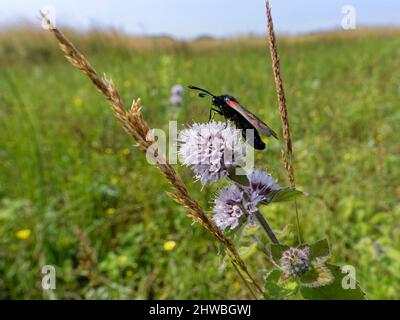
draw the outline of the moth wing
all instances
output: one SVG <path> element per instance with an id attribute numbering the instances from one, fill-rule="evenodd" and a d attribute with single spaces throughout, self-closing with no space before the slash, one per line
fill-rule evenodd
<path id="1" fill-rule="evenodd" d="M 235 110 L 241 115 L 250 123 L 251 123 L 253 127 L 264 135 L 268 137 L 272 136 L 277 139 L 279 139 L 277 135 L 271 128 L 255 115 L 244 107 L 235 101 L 231 100 L 226 101 L 226 103 Z"/>

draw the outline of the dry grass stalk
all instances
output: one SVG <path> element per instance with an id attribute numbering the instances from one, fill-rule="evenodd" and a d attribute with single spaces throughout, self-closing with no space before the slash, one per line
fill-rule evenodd
<path id="1" fill-rule="evenodd" d="M 119 93 L 112 80 L 105 77 L 99 77 L 97 73 L 87 60 L 64 35 L 63 33 L 53 26 L 46 16 L 41 15 L 47 24 L 49 29 L 56 37 L 63 52 L 72 65 L 84 72 L 91 80 L 96 87 L 107 99 L 110 103 L 115 116 L 121 123 L 126 132 L 135 139 L 139 147 L 150 154 L 156 160 L 157 166 L 170 183 L 175 190 L 175 194 L 167 193 L 173 200 L 189 209 L 188 216 L 211 232 L 218 241 L 225 245 L 233 262 L 236 263 L 245 274 L 250 282 L 262 293 L 261 288 L 248 270 L 246 265 L 239 255 L 234 245 L 215 225 L 206 214 L 196 200 L 191 197 L 186 187 L 181 178 L 174 168 L 165 160 L 165 155 L 159 153 L 156 143 L 151 134 L 151 130 L 142 116 L 140 99 L 134 101 L 130 109 L 126 110 Z"/>
<path id="2" fill-rule="evenodd" d="M 288 115 L 286 100 L 282 77 L 281 78 L 280 61 L 278 51 L 276 38 L 274 30 L 272 17 L 269 0 L 266 0 L 266 8 L 269 45 L 270 51 L 277 96 L 279 105 L 279 109 L 282 123 L 283 133 L 285 144 L 285 149 L 281 155 L 284 166 L 287 172 L 289 182 L 292 187 L 295 187 L 295 180 L 294 171 L 292 163 L 292 156 L 293 152 Z M 302 243 L 302 237 L 297 203 L 295 200 L 296 222 L 298 239 L 298 243 Z"/>
<path id="3" fill-rule="evenodd" d="M 79 260 L 79 264 L 77 270 L 81 272 L 86 272 L 86 275 L 89 281 L 89 286 L 93 286 L 95 281 L 95 277 L 94 267 L 97 262 L 97 255 L 96 251 L 91 242 L 89 238 L 81 228 L 77 227 L 75 231 L 76 235 L 79 240 L 79 252 L 78 256 Z"/>
<path id="4" fill-rule="evenodd" d="M 282 154 L 282 159 L 284 163 L 284 166 L 287 172 L 289 181 L 291 186 L 295 187 L 295 181 L 294 172 L 292 164 L 292 143 L 291 139 L 288 115 L 286 101 L 285 93 L 280 69 L 280 57 L 279 59 L 277 44 L 273 26 L 273 22 L 269 2 L 269 0 L 266 0 L 266 5 L 267 19 L 269 39 L 269 46 L 270 50 L 275 83 L 278 100 L 281 119 L 283 127 L 283 133 L 285 144 L 285 150 Z"/>

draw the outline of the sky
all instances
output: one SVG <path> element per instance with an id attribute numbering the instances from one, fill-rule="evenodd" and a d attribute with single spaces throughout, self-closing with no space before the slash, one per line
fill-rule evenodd
<path id="1" fill-rule="evenodd" d="M 113 28 L 125 33 L 141 35 L 168 35 L 181 39 L 189 39 L 204 35 L 219 37 L 226 37 L 251 34 L 265 34 L 265 0 L 129 0 L 0 0 L 0 29 L 25 22 L 31 22 L 39 24 L 38 11 L 44 7 L 53 7 L 55 11 L 56 22 L 58 26 L 68 26 L 80 30 L 86 30 L 92 28 Z M 355 9 L 356 27 L 367 26 L 400 26 L 400 0 L 270 0 L 276 32 L 283 34 L 293 34 L 306 33 L 341 28 L 341 22 L 344 16 L 341 9 L 346 5 L 352 5 Z"/>

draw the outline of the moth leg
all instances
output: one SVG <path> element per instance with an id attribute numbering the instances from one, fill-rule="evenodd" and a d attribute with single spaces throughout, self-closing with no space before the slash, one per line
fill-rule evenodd
<path id="1" fill-rule="evenodd" d="M 217 109 L 211 108 L 211 110 L 212 110 L 221 115 L 222 115 L 222 112 L 221 111 Z"/>
<path id="2" fill-rule="evenodd" d="M 213 112 L 212 114 L 213 109 L 210 109 L 209 113 L 209 117 L 208 122 L 210 122 L 212 118 Z"/>
<path id="3" fill-rule="evenodd" d="M 221 108 L 219 112 L 219 114 L 223 115 L 226 121 L 225 122 L 225 129 L 228 125 L 228 118 L 223 108 Z"/>
<path id="4" fill-rule="evenodd" d="M 210 110 L 209 116 L 209 120 L 208 120 L 209 122 L 212 118 L 213 120 L 213 116 L 216 112 L 217 113 L 221 115 L 222 114 L 219 110 L 212 108 Z M 214 110 L 214 114 L 213 112 Z"/>

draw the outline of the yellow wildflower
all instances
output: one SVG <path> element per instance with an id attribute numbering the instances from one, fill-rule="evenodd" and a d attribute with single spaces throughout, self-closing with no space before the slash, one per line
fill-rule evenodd
<path id="1" fill-rule="evenodd" d="M 126 273 L 126 276 L 129 278 L 131 278 L 134 274 L 132 270 L 128 270 Z"/>
<path id="2" fill-rule="evenodd" d="M 120 149 L 120 154 L 124 156 L 126 156 L 130 154 L 130 149 L 129 148 L 125 148 L 121 150 Z"/>
<path id="3" fill-rule="evenodd" d="M 31 230 L 29 229 L 24 229 L 20 230 L 16 232 L 16 236 L 18 239 L 25 240 L 29 238 L 31 233 Z"/>
<path id="4" fill-rule="evenodd" d="M 117 177 L 112 177 L 111 180 L 111 184 L 116 185 L 119 183 L 120 179 Z"/>
<path id="5" fill-rule="evenodd" d="M 128 258 L 128 257 L 124 255 L 120 255 L 118 258 L 118 260 L 121 264 L 125 264 L 127 262 Z"/>
<path id="6" fill-rule="evenodd" d="M 113 215 L 116 211 L 116 209 L 114 208 L 108 208 L 106 212 L 108 215 Z"/>
<path id="7" fill-rule="evenodd" d="M 175 247 L 176 246 L 176 242 L 174 241 L 166 241 L 163 246 L 164 250 L 167 251 L 172 251 Z"/>
<path id="8" fill-rule="evenodd" d="M 78 107 L 82 106 L 83 101 L 82 100 L 80 97 L 76 97 L 73 102 L 76 107 Z"/>

